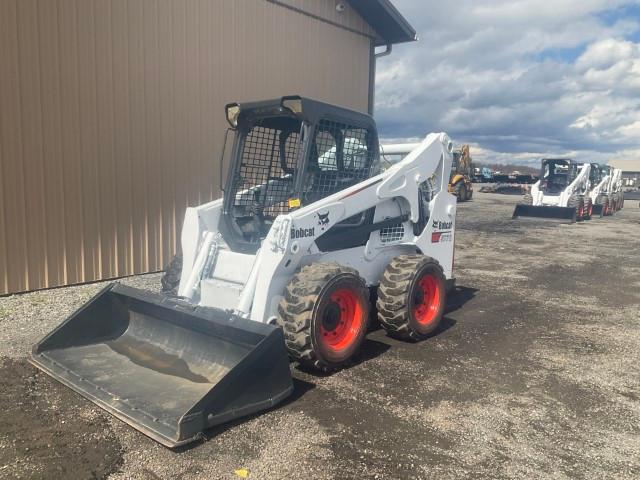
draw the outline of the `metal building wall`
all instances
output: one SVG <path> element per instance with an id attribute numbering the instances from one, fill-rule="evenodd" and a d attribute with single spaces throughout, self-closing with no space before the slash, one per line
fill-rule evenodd
<path id="1" fill-rule="evenodd" d="M 336 17 L 334 0 L 35 0 L 0 0 L 0 294 L 36 289 L 161 270 L 176 250 L 176 240 L 185 207 L 217 197 L 219 157 L 226 124 L 222 107 L 230 101 L 258 99 L 297 93 L 367 111 L 369 60 L 372 30 L 352 11 Z"/>

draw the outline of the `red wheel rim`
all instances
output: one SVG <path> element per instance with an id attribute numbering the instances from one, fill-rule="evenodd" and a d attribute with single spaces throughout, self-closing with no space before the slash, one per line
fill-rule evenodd
<path id="1" fill-rule="evenodd" d="M 338 289 L 332 293 L 328 302 L 321 315 L 321 319 L 320 333 L 323 344 L 330 349 L 334 351 L 340 351 L 349 347 L 358 337 L 364 323 L 363 312 L 363 308 L 358 297 L 352 290 L 346 289 Z"/>
<path id="2" fill-rule="evenodd" d="M 430 274 L 425 274 L 418 281 L 415 288 L 413 303 L 413 316 L 416 321 L 422 325 L 427 325 L 435 321 L 438 315 L 442 294 L 440 284 L 434 275 Z"/>

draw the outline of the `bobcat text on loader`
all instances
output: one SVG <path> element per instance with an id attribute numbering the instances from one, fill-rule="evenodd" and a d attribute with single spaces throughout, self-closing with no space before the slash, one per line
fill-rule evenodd
<path id="1" fill-rule="evenodd" d="M 235 134 L 224 197 L 186 211 L 181 237 L 182 254 L 175 257 L 165 275 L 162 294 L 143 291 L 112 283 L 34 347 L 31 361 L 38 367 L 124 421 L 170 448 L 195 440 L 205 428 L 274 406 L 293 391 L 289 357 L 309 367 L 330 370 L 344 366 L 359 350 L 366 334 L 371 308 L 370 292 L 376 290 L 378 318 L 390 335 L 411 340 L 423 339 L 437 328 L 444 311 L 447 289 L 453 285 L 452 270 L 457 199 L 447 191 L 452 159 L 452 144 L 446 133 L 429 134 L 408 156 L 382 173 L 380 168 L 377 129 L 371 116 L 296 96 L 273 100 L 226 106 L 226 116 Z"/>
<path id="2" fill-rule="evenodd" d="M 591 164 L 580 164 L 571 159 L 559 158 L 542 159 L 542 165 L 539 180 L 531 186 L 530 192 L 525 195 L 522 203 L 517 205 L 513 214 L 514 219 L 522 217 L 531 217 L 561 220 L 566 220 L 572 223 L 577 221 L 590 220 L 592 213 L 592 204 L 589 196 L 590 184 L 589 179 Z"/>

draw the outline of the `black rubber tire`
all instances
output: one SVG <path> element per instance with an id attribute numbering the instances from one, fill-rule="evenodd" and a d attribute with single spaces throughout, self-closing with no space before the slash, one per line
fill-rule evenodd
<path id="1" fill-rule="evenodd" d="M 459 181 L 454 187 L 454 194 L 457 198 L 457 202 L 462 202 L 466 201 L 467 194 L 467 190 L 466 186 L 463 181 Z"/>
<path id="2" fill-rule="evenodd" d="M 169 294 L 176 295 L 179 284 L 182 271 L 183 258 L 181 252 L 178 252 L 173 258 L 166 268 L 161 280 L 162 288 L 162 292 Z"/>
<path id="3" fill-rule="evenodd" d="M 599 217 L 601 218 L 606 215 L 605 214 L 605 207 L 607 199 L 607 195 L 599 195 L 596 200 L 596 203 L 601 206 L 600 213 Z"/>
<path id="4" fill-rule="evenodd" d="M 467 189 L 467 191 L 466 200 L 469 201 L 472 199 L 473 195 L 473 190 L 471 189 Z"/>
<path id="5" fill-rule="evenodd" d="M 446 303 L 446 282 L 442 268 L 436 260 L 430 257 L 418 254 L 416 255 L 404 255 L 394 258 L 387 266 L 382 276 L 378 290 L 377 310 L 380 323 L 390 336 L 406 340 L 418 340 L 426 338 L 438 328 L 443 315 Z M 440 292 L 436 315 L 433 320 L 426 325 L 420 324 L 414 316 L 413 307 L 418 286 L 418 281 L 426 274 L 432 274 L 438 283 L 438 287 Z"/>
<path id="6" fill-rule="evenodd" d="M 567 206 L 575 209 L 576 213 L 576 221 L 579 222 L 585 218 L 581 214 L 581 204 L 584 210 L 584 200 L 582 196 L 574 194 L 570 197 L 568 201 Z"/>
<path id="7" fill-rule="evenodd" d="M 285 290 L 284 296 L 278 307 L 278 324 L 283 327 L 286 345 L 290 356 L 304 366 L 326 371 L 335 370 L 349 363 L 352 358 L 359 350 L 368 330 L 370 306 L 369 291 L 364 282 L 355 269 L 333 263 L 315 263 L 304 267 L 292 278 Z M 332 350 L 323 340 L 322 333 L 324 313 L 335 304 L 330 298 L 332 294 L 341 289 L 347 289 L 353 294 L 361 309 L 360 325 L 352 340 L 340 351 Z"/>
<path id="8" fill-rule="evenodd" d="M 608 195 L 603 195 L 602 203 L 603 207 L 603 216 L 609 216 L 610 214 L 610 203 L 611 201 Z"/>
<path id="9" fill-rule="evenodd" d="M 592 201 L 590 197 L 589 196 L 585 196 L 584 213 L 584 220 L 591 220 L 592 218 Z"/>

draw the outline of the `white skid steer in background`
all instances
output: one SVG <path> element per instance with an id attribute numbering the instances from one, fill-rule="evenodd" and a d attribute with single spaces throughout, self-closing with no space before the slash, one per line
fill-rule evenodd
<path id="1" fill-rule="evenodd" d="M 590 185 L 589 178 L 591 164 L 580 164 L 570 159 L 543 159 L 539 180 L 532 185 L 530 192 L 525 195 L 522 203 L 517 205 L 512 218 L 529 217 L 543 218 L 559 220 L 567 220 L 572 223 L 578 221 L 591 219 L 591 200 L 588 195 Z"/>
<path id="2" fill-rule="evenodd" d="M 612 181 L 611 168 L 607 166 L 603 166 L 592 162 L 590 172 L 590 183 L 591 188 L 588 194 L 593 206 L 592 213 L 601 217 L 609 214 L 610 206 L 610 190 Z"/>
<path id="3" fill-rule="evenodd" d="M 40 368 L 146 434 L 171 448 L 193 440 L 205 428 L 273 406 L 293 390 L 288 357 L 321 370 L 335 369 L 347 364 L 360 348 L 366 334 L 371 310 L 370 291 L 376 292 L 378 319 L 389 334 L 406 339 L 423 339 L 437 328 L 445 307 L 447 288 L 452 286 L 456 198 L 446 191 L 452 162 L 452 144 L 446 134 L 430 134 L 401 161 L 383 172 L 380 167 L 378 137 L 372 117 L 301 97 L 286 97 L 270 101 L 228 105 L 225 113 L 235 135 L 224 198 L 187 210 L 181 236 L 182 254 L 175 258 L 163 279 L 164 295 L 112 284 L 33 348 L 32 362 Z"/>
<path id="4" fill-rule="evenodd" d="M 592 164 L 592 189 L 590 194 L 594 207 L 594 213 L 601 216 L 607 216 L 612 215 L 617 211 L 623 207 L 624 201 L 622 186 L 621 170 L 613 168 L 607 165 Z M 599 173 L 594 174 L 594 170 Z"/>
<path id="5" fill-rule="evenodd" d="M 611 170 L 611 175 L 612 177 L 610 186 L 611 196 L 611 203 L 610 207 L 609 214 L 612 215 L 616 212 L 624 207 L 624 194 L 623 189 L 622 170 L 609 167 Z"/>

